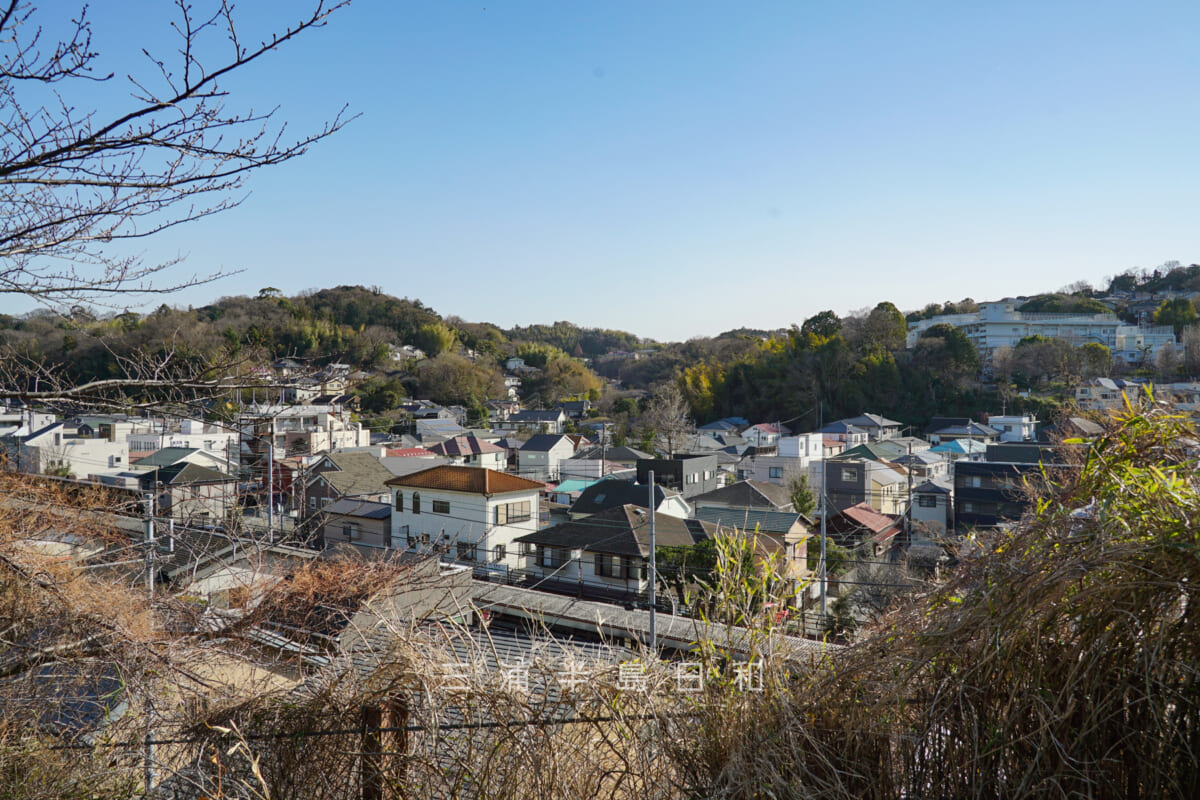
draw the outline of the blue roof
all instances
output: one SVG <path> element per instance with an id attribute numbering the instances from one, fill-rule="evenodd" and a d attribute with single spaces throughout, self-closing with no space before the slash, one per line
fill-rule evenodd
<path id="1" fill-rule="evenodd" d="M 589 480 L 581 479 L 569 479 L 561 482 L 555 487 L 555 491 L 568 493 L 575 492 L 581 492 L 598 481 L 600 479 L 593 479 Z"/>
<path id="2" fill-rule="evenodd" d="M 987 450 L 987 444 L 975 440 L 965 439 L 956 439 L 949 442 L 930 448 L 930 452 L 945 453 L 972 454 L 984 454 Z"/>

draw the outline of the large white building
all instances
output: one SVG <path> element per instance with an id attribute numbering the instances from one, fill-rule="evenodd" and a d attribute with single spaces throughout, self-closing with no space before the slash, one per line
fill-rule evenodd
<path id="1" fill-rule="evenodd" d="M 1065 340 L 1076 346 L 1097 342 L 1109 348 L 1114 358 L 1130 363 L 1155 358 L 1163 346 L 1176 343 L 1172 326 L 1149 326 L 1129 324 L 1120 320 L 1113 314 L 1030 313 L 1017 311 L 1019 300 L 1007 299 L 999 302 L 980 303 L 978 311 L 963 314 L 943 315 L 912 323 L 907 334 L 907 347 L 914 348 L 922 333 L 934 325 L 948 324 L 962 331 L 975 346 L 983 364 L 989 364 L 997 348 L 1014 348 L 1023 338 L 1036 335 Z"/>

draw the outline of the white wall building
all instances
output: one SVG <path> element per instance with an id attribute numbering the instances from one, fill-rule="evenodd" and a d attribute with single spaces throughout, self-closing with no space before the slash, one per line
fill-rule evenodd
<path id="1" fill-rule="evenodd" d="M 907 346 L 913 349 L 924 331 L 937 324 L 950 324 L 963 332 L 976 348 L 984 365 L 989 363 L 998 348 L 1013 348 L 1024 338 L 1036 335 L 1065 340 L 1076 346 L 1095 342 L 1108 346 L 1114 357 L 1132 363 L 1155 358 L 1163 346 L 1176 343 L 1172 326 L 1142 326 L 1125 323 L 1112 314 L 1029 313 L 1016 311 L 1019 301 L 1007 299 L 1002 301 L 980 304 L 978 311 L 965 314 L 943 315 L 912 323 L 907 334 Z"/>
<path id="2" fill-rule="evenodd" d="M 543 484 L 513 475 L 477 467 L 442 465 L 387 481 L 392 491 L 392 546 L 417 551 L 430 549 L 443 553 L 445 558 L 466 564 L 484 565 L 494 569 L 512 569 L 521 566 L 521 559 L 512 539 L 538 530 L 539 521 L 539 497 Z"/>

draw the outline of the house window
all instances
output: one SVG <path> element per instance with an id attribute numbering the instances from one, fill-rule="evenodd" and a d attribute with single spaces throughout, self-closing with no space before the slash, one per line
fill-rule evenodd
<path id="1" fill-rule="evenodd" d="M 412 500 L 412 514 L 421 514 L 421 503 L 420 496 L 419 492 L 414 492 Z"/>
<path id="2" fill-rule="evenodd" d="M 326 497 L 322 497 L 324 498 L 320 498 L 320 504 L 322 508 L 327 506 L 331 503 L 331 499 Z"/>
<path id="3" fill-rule="evenodd" d="M 317 509 L 317 497 L 309 497 L 309 505 L 310 509 Z"/>
<path id="4" fill-rule="evenodd" d="M 430 545 L 430 535 L 427 533 L 422 533 L 420 536 L 420 543 L 423 545 Z"/>
<path id="5" fill-rule="evenodd" d="M 935 508 L 937 505 L 937 497 L 932 495 L 920 495 L 918 498 L 918 503 L 919 507 L 928 508 Z"/>
<path id="6" fill-rule="evenodd" d="M 560 548 L 548 546 L 541 546 L 539 549 L 539 563 L 542 567 L 551 568 L 559 568 L 564 562 L 564 551 Z"/>
<path id="7" fill-rule="evenodd" d="M 597 576 L 608 577 L 618 577 L 614 556 L 603 554 L 595 554 L 594 571 Z"/>
<path id="8" fill-rule="evenodd" d="M 450 514 L 450 505 L 448 501 L 433 500 L 432 503 L 432 512 L 439 514 Z"/>
<path id="9" fill-rule="evenodd" d="M 974 504 L 969 502 L 965 502 L 962 507 L 962 511 L 966 513 L 973 513 L 976 509 Z"/>
<path id="10" fill-rule="evenodd" d="M 982 484 L 980 476 L 965 476 L 964 481 L 964 486 L 972 488 L 981 488 Z"/>
<path id="11" fill-rule="evenodd" d="M 841 469 L 841 480 L 845 482 L 855 482 L 857 479 L 857 470 L 853 469 Z"/>
<path id="12" fill-rule="evenodd" d="M 498 544 L 493 547 L 492 560 L 495 562 L 503 561 L 506 557 L 506 546 L 503 544 Z"/>
<path id="13" fill-rule="evenodd" d="M 473 543 L 465 542 L 457 542 L 457 556 L 459 560 L 471 561 L 475 561 L 475 546 Z"/>
<path id="14" fill-rule="evenodd" d="M 343 524 L 342 529 L 343 538 L 348 541 L 353 538 L 353 526 L 350 524 Z"/>
<path id="15" fill-rule="evenodd" d="M 416 544 L 416 539 L 411 533 L 406 536 L 406 544 L 409 549 L 415 548 Z"/>
<path id="16" fill-rule="evenodd" d="M 783 478 L 783 467 L 769 467 L 769 477 L 773 479 L 776 478 Z"/>
<path id="17" fill-rule="evenodd" d="M 495 507 L 495 525 L 503 525 L 528 521 L 531 517 L 531 501 L 523 501 L 514 503 L 500 504 Z"/>
<path id="18" fill-rule="evenodd" d="M 402 491 L 397 491 L 395 498 L 395 511 L 400 512 L 404 512 L 404 506 L 403 495 Z"/>

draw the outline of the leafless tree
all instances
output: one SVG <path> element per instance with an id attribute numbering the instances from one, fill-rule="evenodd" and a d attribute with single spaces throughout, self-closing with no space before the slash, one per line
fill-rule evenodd
<path id="1" fill-rule="evenodd" d="M 160 281 L 161 273 L 177 262 L 146 262 L 137 257 L 112 253 L 111 243 L 142 238 L 238 206 L 247 176 L 257 169 L 288 161 L 344 126 L 349 119 L 344 108 L 319 130 L 288 140 L 275 111 L 232 110 L 222 82 L 310 29 L 319 28 L 344 2 L 319 0 L 298 22 L 251 42 L 236 22 L 232 2 L 195 3 L 178 0 L 170 57 L 158 56 L 145 46 L 146 71 L 127 76 L 131 92 L 127 103 L 113 111 L 77 109 L 72 101 L 78 85 L 115 78 L 104 73 L 85 4 L 71 17 L 57 7 L 42 9 L 32 2 L 0 1 L 0 229 L 0 293 L 21 294 L 56 308 L 80 301 L 111 303 L 115 296 L 169 292 L 220 278 L 221 272 Z M 69 17 L 69 34 L 56 43 L 44 37 L 41 21 Z"/>
<path id="2" fill-rule="evenodd" d="M 663 385 L 657 388 L 650 399 L 643 417 L 643 425 L 653 431 L 656 441 L 669 457 L 673 457 L 678 447 L 682 445 L 686 437 L 694 429 L 689 414 L 690 409 L 678 385 L 672 382 Z"/>

